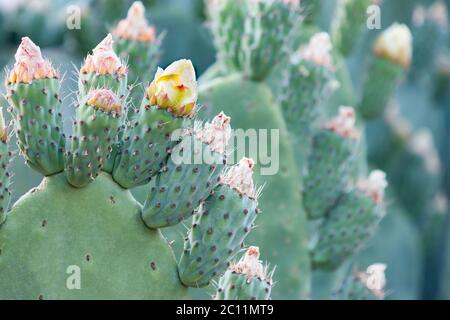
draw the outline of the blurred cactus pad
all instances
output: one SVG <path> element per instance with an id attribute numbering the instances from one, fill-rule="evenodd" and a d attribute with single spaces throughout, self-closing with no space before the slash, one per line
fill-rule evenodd
<path id="1" fill-rule="evenodd" d="M 0 1 L 0 62 L 3 84 L 0 101 L 0 299 L 205 299 L 226 300 L 310 299 L 361 300 L 404 299 L 450 299 L 450 150 L 447 139 L 450 132 L 450 55 L 449 0 L 197 0 L 93 1 L 87 0 L 30 1 Z"/>

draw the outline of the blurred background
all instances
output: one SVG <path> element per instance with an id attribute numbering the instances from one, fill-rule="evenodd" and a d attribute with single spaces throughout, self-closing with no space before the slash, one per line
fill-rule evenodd
<path id="1" fill-rule="evenodd" d="M 429 7 L 435 1 L 429 0 L 391 0 L 382 2 L 382 29 L 397 21 L 409 25 L 414 35 L 414 63 L 384 118 L 367 123 L 368 158 L 372 166 L 386 170 L 390 184 L 388 192 L 390 200 L 388 214 L 381 224 L 379 231 L 364 251 L 355 259 L 364 266 L 378 261 L 387 264 L 387 299 L 450 299 L 450 220 L 448 202 L 450 191 L 450 121 L 450 43 L 448 22 L 444 21 L 448 11 L 444 6 L 430 22 L 422 22 L 417 6 Z M 71 93 L 76 89 L 75 68 L 80 66 L 83 57 L 103 39 L 108 31 L 119 19 L 124 18 L 132 0 L 67 1 L 59 0 L 0 0 L 0 63 L 2 80 L 5 67 L 13 64 L 14 54 L 22 36 L 28 36 L 43 49 L 44 55 L 51 59 L 65 77 L 64 87 L 66 119 L 70 119 L 72 112 L 70 107 Z M 206 25 L 203 0 L 146 0 L 147 17 L 159 32 L 167 32 L 162 44 L 163 54 L 160 63 L 162 67 L 177 59 L 186 58 L 192 59 L 199 77 L 215 60 L 215 52 L 211 37 Z M 353 82 L 356 87 L 362 84 L 362 73 L 371 44 L 379 30 L 367 31 L 357 51 L 347 60 Z M 25 166 L 21 157 L 15 157 L 14 166 L 13 201 L 40 182 L 41 177 Z M 324 0 L 320 22 L 322 28 L 327 30 L 334 12 L 336 0 Z M 67 26 L 68 11 L 75 5 L 81 11 L 81 29 L 70 30 Z M 316 274 L 318 284 L 323 279 L 324 292 L 326 287 L 326 275 Z M 312 298 L 323 298 L 320 287 Z M 145 192 L 142 188 L 136 191 L 137 198 L 141 198 Z M 0 105 L 5 107 L 7 103 L 2 99 Z M 450 8 L 450 0 L 445 0 L 446 5 Z"/>

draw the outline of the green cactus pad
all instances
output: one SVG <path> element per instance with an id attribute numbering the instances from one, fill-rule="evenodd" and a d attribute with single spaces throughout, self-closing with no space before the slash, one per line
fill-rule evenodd
<path id="1" fill-rule="evenodd" d="M 380 206 L 375 204 L 372 199 L 356 189 L 342 195 L 334 207 L 330 211 L 318 230 L 319 238 L 312 251 L 312 262 L 314 268 L 327 271 L 337 269 L 343 262 L 360 249 L 371 236 L 379 222 L 384 215 L 384 209 Z"/>
<path id="2" fill-rule="evenodd" d="M 76 110 L 77 118 L 75 125 L 74 132 L 71 138 L 71 142 L 70 151 L 67 151 L 66 158 L 66 172 L 67 178 L 70 184 L 76 187 L 83 187 L 94 180 L 98 175 L 102 169 L 106 160 L 111 156 L 113 145 L 116 140 L 121 121 L 120 116 L 115 113 L 111 113 L 89 106 L 83 102 Z"/>
<path id="3" fill-rule="evenodd" d="M 15 129 L 19 148 L 29 166 L 35 170 L 46 176 L 58 173 L 64 170 L 64 154 L 65 138 L 63 132 L 63 123 L 61 114 L 60 79 L 43 79 L 41 80 L 33 80 L 32 84 L 21 83 L 11 84 L 7 85 L 7 99 L 10 106 L 9 110 L 13 116 Z"/>
<path id="4" fill-rule="evenodd" d="M 340 195 L 351 181 L 356 163 L 356 155 L 358 148 L 358 141 L 343 137 L 337 133 L 323 128 L 313 137 L 311 151 L 308 158 L 308 166 L 307 173 L 304 178 L 303 202 L 309 219 L 318 219 L 324 217 L 328 209 L 333 206 Z"/>
<path id="5" fill-rule="evenodd" d="M 8 210 L 11 197 L 10 185 L 11 183 L 11 176 L 9 170 L 10 163 L 12 155 L 8 148 L 8 144 L 4 141 L 0 141 L 0 226 L 4 222 L 6 218 L 6 214 Z"/>
<path id="6" fill-rule="evenodd" d="M 133 121 L 129 124 L 124 133 L 120 152 L 117 156 L 114 164 L 113 175 L 115 181 L 125 188 L 130 188 L 148 183 L 153 176 L 155 176 L 166 163 L 172 149 L 177 143 L 172 137 L 172 133 L 176 130 L 188 125 L 189 119 L 174 116 L 171 112 L 150 105 L 146 96 L 143 100 L 138 114 Z"/>
<path id="7" fill-rule="evenodd" d="M 211 196 L 206 199 L 194 214 L 193 218 L 192 227 L 185 241 L 184 250 L 179 263 L 179 272 L 181 280 L 185 285 L 192 287 L 201 287 L 209 284 L 210 280 L 214 277 L 224 272 L 233 257 L 240 249 L 244 247 L 244 240 L 252 228 L 258 212 L 257 201 L 242 194 L 226 185 L 220 185 Z"/>
<path id="8" fill-rule="evenodd" d="M 121 188 L 106 174 L 102 174 L 92 183 L 81 189 L 73 188 L 68 184 L 63 174 L 45 178 L 40 185 L 25 195 L 15 204 L 6 221 L 0 228 L 0 299 L 186 299 L 187 290 L 178 279 L 176 260 L 167 242 L 158 231 L 147 229 L 140 218 L 140 207 L 128 191 Z M 81 290 L 74 288 L 74 270 L 79 270 Z"/>
<path id="9" fill-rule="evenodd" d="M 181 143 L 175 147 L 174 154 L 181 152 L 188 152 L 185 148 L 189 146 L 192 154 L 190 158 L 193 164 L 176 164 L 170 156 L 167 165 L 156 178 L 156 183 L 151 189 L 143 208 L 142 216 L 145 223 L 152 228 L 157 228 L 170 226 L 174 225 L 191 216 L 201 201 L 207 198 L 212 191 L 218 184 L 220 174 L 224 168 L 225 160 L 224 155 L 211 150 L 209 146 L 203 143 L 196 138 L 190 135 L 185 137 Z M 194 157 L 197 154 L 207 154 L 213 157 L 211 164 L 206 163 L 202 161 L 196 165 Z"/>
<path id="10" fill-rule="evenodd" d="M 398 85 L 399 82 L 404 71 L 403 67 L 388 60 L 377 56 L 373 56 L 368 68 L 365 79 L 364 79 L 362 100 L 359 104 L 359 113 L 366 119 L 372 119 L 382 115 Z"/>
<path id="11" fill-rule="evenodd" d="M 220 278 L 215 296 L 214 297 L 215 300 L 269 300 L 272 287 L 272 282 L 255 277 L 249 279 L 246 275 L 237 273 L 230 270 L 227 270 L 224 275 Z"/>

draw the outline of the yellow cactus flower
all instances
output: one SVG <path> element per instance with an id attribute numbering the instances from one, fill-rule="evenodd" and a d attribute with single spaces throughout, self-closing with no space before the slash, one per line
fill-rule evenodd
<path id="1" fill-rule="evenodd" d="M 183 59 L 174 62 L 165 69 L 158 68 L 154 78 L 147 91 L 148 98 L 152 105 L 156 105 L 161 108 L 166 109 L 178 116 L 184 116 L 191 115 L 195 108 L 198 94 L 196 76 L 194 68 L 190 60 Z"/>
<path id="2" fill-rule="evenodd" d="M 378 56 L 386 59 L 405 68 L 406 68 L 410 65 L 412 57 L 412 35 L 409 29 L 406 25 L 402 24 L 395 23 L 391 26 L 380 35 L 375 42 L 374 49 L 374 53 Z"/>

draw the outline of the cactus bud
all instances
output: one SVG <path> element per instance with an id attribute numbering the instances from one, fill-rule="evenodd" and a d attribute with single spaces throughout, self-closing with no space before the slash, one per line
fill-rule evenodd
<path id="1" fill-rule="evenodd" d="M 356 122 L 354 109 L 352 107 L 344 106 L 339 107 L 339 112 L 337 116 L 325 124 L 323 127 L 331 131 L 333 131 L 345 138 L 355 139 L 359 139 L 360 133 L 355 127 Z"/>
<path id="2" fill-rule="evenodd" d="M 243 257 L 236 263 L 232 263 L 224 275 L 220 278 L 214 299 L 219 300 L 269 300 L 272 286 L 272 277 L 273 271 L 269 272 L 267 264 L 265 267 L 259 259 L 259 248 L 252 246 L 247 251 Z"/>
<path id="3" fill-rule="evenodd" d="M 378 205 L 383 204 L 385 188 L 389 185 L 386 180 L 386 175 L 383 171 L 379 170 L 372 171 L 367 179 L 360 180 L 358 183 L 358 189 L 360 190 L 368 196 Z"/>
<path id="4" fill-rule="evenodd" d="M 107 89 L 94 89 L 89 92 L 87 99 L 87 105 L 96 108 L 103 110 L 104 112 L 121 114 L 122 104 L 120 100 L 111 90 Z"/>
<path id="5" fill-rule="evenodd" d="M 295 64 L 299 60 L 306 60 L 312 62 L 318 66 L 322 66 L 334 72 L 335 67 L 334 67 L 331 54 L 332 46 L 329 34 L 325 32 L 321 32 L 312 36 L 308 44 L 301 47 L 293 58 Z"/>
<path id="6" fill-rule="evenodd" d="M 111 34 L 109 34 L 93 49 L 93 53 L 88 55 L 85 60 L 84 64 L 79 71 L 82 73 L 94 73 L 102 75 L 126 74 L 127 71 L 125 66 L 122 63 L 119 58 L 116 54 L 113 49 L 113 40 Z"/>
<path id="7" fill-rule="evenodd" d="M 197 131 L 196 136 L 199 140 L 208 145 L 213 151 L 224 154 L 229 141 L 231 137 L 230 117 L 226 116 L 223 112 L 220 112 L 213 120 L 211 123 L 206 123 L 203 129 Z"/>
<path id="8" fill-rule="evenodd" d="M 384 289 L 386 282 L 385 272 L 387 265 L 380 263 L 370 265 L 365 271 L 355 273 L 351 272 L 350 275 L 345 278 L 340 288 L 336 293 L 336 298 L 339 300 L 383 300 L 385 295 Z"/>
<path id="9" fill-rule="evenodd" d="M 166 109 L 178 116 L 185 116 L 192 115 L 197 101 L 197 82 L 194 68 L 190 60 L 183 59 L 174 62 L 165 69 L 159 68 L 157 71 L 153 81 L 148 89 L 148 97 L 151 103 L 163 109 Z"/>
<path id="10" fill-rule="evenodd" d="M 26 37 L 23 37 L 20 45 L 15 55 L 15 59 L 16 61 L 6 80 L 6 84 L 21 83 L 26 83 L 30 84 L 34 79 L 47 79 L 57 77 L 59 78 L 59 72 L 54 69 L 51 63 L 43 58 L 39 47 L 32 42 L 30 38 Z"/>
<path id="11" fill-rule="evenodd" d="M 145 9 L 141 1 L 135 1 L 129 9 L 127 15 L 126 19 L 121 20 L 116 27 L 112 32 L 114 36 L 119 38 L 124 39 L 142 42 L 151 42 L 155 41 L 156 37 L 156 32 L 154 27 L 149 25 L 145 17 Z"/>
<path id="12" fill-rule="evenodd" d="M 232 188 L 238 191 L 238 192 L 251 198 L 256 198 L 256 192 L 254 187 L 252 178 L 254 166 L 254 160 L 247 158 L 242 158 L 239 162 L 239 164 L 230 168 L 226 174 L 222 178 L 222 182 Z"/>
<path id="13" fill-rule="evenodd" d="M 91 89 L 105 88 L 110 89 L 117 95 L 120 97 L 124 97 L 128 96 L 127 79 L 127 75 L 128 71 L 126 67 L 113 50 L 113 40 L 111 34 L 108 34 L 93 50 L 93 52 L 87 56 L 83 65 L 80 69 L 79 80 L 79 100 L 81 100 L 87 96 Z"/>
<path id="14" fill-rule="evenodd" d="M 395 23 L 382 33 L 377 39 L 374 46 L 374 52 L 376 56 L 386 59 L 405 68 L 409 67 L 412 57 L 412 36 L 408 26 L 401 24 Z"/>
<path id="15" fill-rule="evenodd" d="M 145 9 L 141 1 L 135 1 L 129 9 L 126 19 L 122 19 L 112 31 L 115 40 L 114 47 L 117 53 L 128 62 L 129 68 L 128 79 L 130 83 L 144 82 L 149 83 L 154 75 L 158 62 L 160 54 L 160 46 L 164 33 L 157 37 L 155 28 L 148 23 L 145 17 Z M 134 90 L 132 93 L 132 98 L 135 104 L 138 105 L 138 101 L 143 98 L 141 90 Z M 130 116 L 134 116 L 131 112 Z"/>

